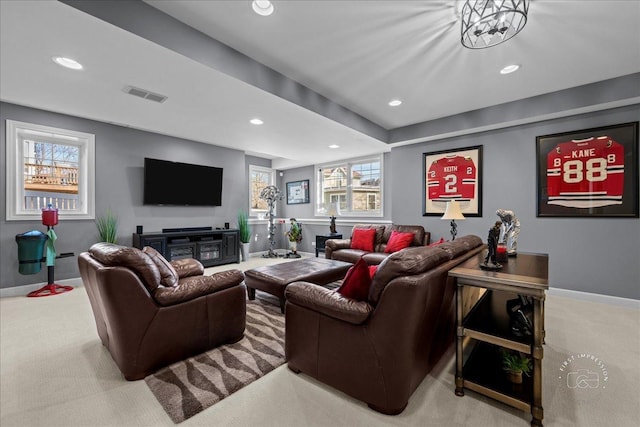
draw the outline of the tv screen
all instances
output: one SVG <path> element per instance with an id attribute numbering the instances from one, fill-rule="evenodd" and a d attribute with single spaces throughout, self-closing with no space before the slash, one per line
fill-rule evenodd
<path id="1" fill-rule="evenodd" d="M 180 205 L 203 206 L 221 206 L 223 169 L 221 168 L 145 158 L 144 163 L 144 187 L 143 204 L 148 205 Z"/>

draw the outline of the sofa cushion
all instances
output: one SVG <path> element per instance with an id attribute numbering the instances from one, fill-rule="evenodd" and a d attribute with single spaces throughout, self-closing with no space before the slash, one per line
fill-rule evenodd
<path id="1" fill-rule="evenodd" d="M 192 276 L 199 276 L 204 274 L 204 267 L 201 262 L 195 259 L 191 258 L 187 258 L 183 259 L 173 260 L 170 263 L 177 273 L 180 279 Z"/>
<path id="2" fill-rule="evenodd" d="M 376 229 L 354 229 L 351 240 L 351 249 L 359 249 L 364 251 L 373 252 L 374 248 L 376 233 Z"/>
<path id="3" fill-rule="evenodd" d="M 353 239 L 353 232 L 358 229 L 373 229 L 376 231 L 375 236 L 374 247 L 374 251 L 376 246 L 382 244 L 385 231 L 386 227 L 384 225 L 376 224 L 355 224 L 352 230 L 351 235 L 351 239 Z"/>
<path id="4" fill-rule="evenodd" d="M 147 246 L 143 248 L 143 252 L 149 256 L 153 261 L 158 268 L 161 278 L 160 283 L 164 286 L 169 287 L 173 287 L 178 284 L 179 276 L 177 272 L 173 266 L 157 251 L 151 247 Z"/>
<path id="5" fill-rule="evenodd" d="M 371 279 L 367 263 L 362 258 L 348 270 L 341 286 L 336 291 L 347 298 L 350 298 L 359 301 L 365 301 L 368 299 L 369 289 L 371 285 Z"/>
<path id="6" fill-rule="evenodd" d="M 331 259 L 340 261 L 347 262 L 354 264 L 361 258 L 366 255 L 374 254 L 357 249 L 341 249 L 336 251 L 331 254 Z M 369 264 L 373 263 L 367 262 Z M 378 264 L 378 262 L 374 264 Z"/>
<path id="7" fill-rule="evenodd" d="M 388 253 L 393 253 L 408 247 L 411 246 L 412 242 L 414 238 L 414 233 L 406 232 L 400 232 L 394 230 L 391 234 L 389 239 L 386 245 L 385 252 Z"/>
<path id="8" fill-rule="evenodd" d="M 439 248 L 447 252 L 454 258 L 470 250 L 483 244 L 482 240 L 478 236 L 472 235 L 466 235 L 451 241 L 447 241 L 437 246 Z"/>
<path id="9" fill-rule="evenodd" d="M 370 253 L 365 253 L 362 257 L 368 265 L 378 265 L 387 258 L 389 254 L 382 252 L 368 252 Z"/>
<path id="10" fill-rule="evenodd" d="M 419 274 L 450 260 L 452 258 L 449 253 L 438 248 L 434 248 L 426 246 L 413 247 L 391 254 L 379 265 L 376 273 L 373 279 L 369 293 L 369 303 L 376 305 L 386 285 L 393 279 L 398 277 Z"/>
<path id="11" fill-rule="evenodd" d="M 210 276 L 192 276 L 181 279 L 177 287 L 159 287 L 153 292 L 153 296 L 157 303 L 163 306 L 178 304 L 189 300 L 208 295 L 240 284 L 244 279 L 244 274 L 239 270 L 233 269 L 215 273 Z"/>
<path id="12" fill-rule="evenodd" d="M 403 233 L 413 233 L 413 240 L 409 246 L 423 246 L 426 232 L 423 226 L 417 225 L 392 225 L 392 232 L 395 231 Z"/>
<path id="13" fill-rule="evenodd" d="M 89 250 L 90 255 L 104 265 L 114 267 L 126 267 L 134 271 L 148 290 L 149 292 L 153 292 L 160 284 L 160 273 L 157 267 L 153 261 L 147 254 L 136 248 L 101 242 L 93 245 Z"/>

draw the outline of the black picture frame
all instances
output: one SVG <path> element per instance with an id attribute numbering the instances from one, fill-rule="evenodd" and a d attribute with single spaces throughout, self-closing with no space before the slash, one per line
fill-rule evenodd
<path id="1" fill-rule="evenodd" d="M 446 202 L 450 200 L 458 200 L 463 215 L 471 217 L 482 217 L 482 178 L 483 174 L 482 157 L 482 145 L 470 147 L 438 151 L 437 152 L 423 153 L 423 203 L 422 216 L 442 216 L 446 209 Z"/>
<path id="2" fill-rule="evenodd" d="M 287 204 L 305 204 L 310 203 L 309 192 L 309 182 L 308 178 L 307 180 L 294 181 L 286 183 L 287 200 Z"/>
<path id="3" fill-rule="evenodd" d="M 537 187 L 537 217 L 577 217 L 581 218 L 602 217 L 623 217 L 638 218 L 639 211 L 638 188 L 638 121 L 541 136 L 536 137 Z"/>

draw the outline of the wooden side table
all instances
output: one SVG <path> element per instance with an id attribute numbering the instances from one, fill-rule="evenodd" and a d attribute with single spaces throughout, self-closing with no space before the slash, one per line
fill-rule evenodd
<path id="1" fill-rule="evenodd" d="M 332 239 L 342 239 L 342 234 L 339 234 L 335 233 L 337 234 L 316 235 L 316 237 L 315 256 L 318 257 L 319 253 L 320 250 L 324 251 L 325 249 L 325 245 L 327 240 Z"/>
<path id="2" fill-rule="evenodd" d="M 545 292 L 548 288 L 548 255 L 520 253 L 516 257 L 508 259 L 500 271 L 484 271 L 479 266 L 486 254 L 481 253 L 450 271 L 449 275 L 455 278 L 457 291 L 456 300 L 456 359 L 455 394 L 464 397 L 464 389 L 469 389 L 530 413 L 532 426 L 542 426 L 543 413 L 542 402 L 542 368 L 544 333 L 544 308 Z M 506 305 L 506 301 L 519 295 L 533 297 L 532 336 L 515 336 L 511 330 Z M 515 350 L 528 355 L 534 361 L 530 379 L 526 377 L 521 385 L 510 384 L 502 368 L 500 348 Z M 486 292 L 465 316 L 463 312 L 463 293 L 466 286 L 484 288 Z"/>

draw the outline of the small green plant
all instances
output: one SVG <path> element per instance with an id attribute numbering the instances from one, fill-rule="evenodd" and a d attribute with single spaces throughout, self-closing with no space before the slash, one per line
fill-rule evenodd
<path id="1" fill-rule="evenodd" d="M 107 209 L 106 215 L 96 218 L 96 225 L 98 229 L 99 235 L 102 242 L 113 243 L 117 243 L 117 234 L 118 220 L 116 216 L 112 213 L 110 209 Z"/>
<path id="2" fill-rule="evenodd" d="M 505 351 L 502 351 L 502 355 L 503 369 L 508 372 L 512 372 L 514 373 L 521 372 L 526 375 L 529 376 L 532 368 L 531 359 L 518 353 L 514 353 Z"/>
<path id="3" fill-rule="evenodd" d="M 238 226 L 240 234 L 240 241 L 243 243 L 249 243 L 251 236 L 251 230 L 248 221 L 248 215 L 246 211 L 240 209 L 238 212 L 238 216 L 237 218 L 238 222 Z"/>

